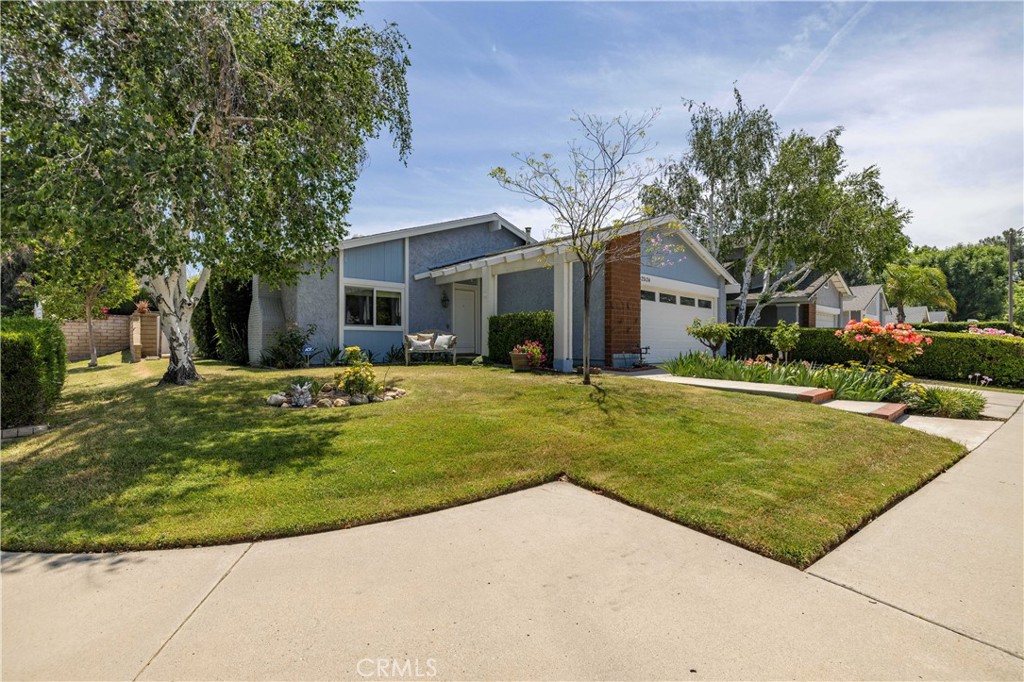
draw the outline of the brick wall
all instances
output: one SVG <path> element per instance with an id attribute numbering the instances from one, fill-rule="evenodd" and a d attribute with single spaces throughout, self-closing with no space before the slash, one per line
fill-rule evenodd
<path id="1" fill-rule="evenodd" d="M 640 233 L 622 236 L 610 243 L 608 252 L 615 255 L 605 264 L 604 279 L 605 284 L 604 299 L 605 307 L 604 330 L 605 362 L 607 366 L 612 366 L 612 354 L 630 352 L 641 343 L 640 296 L 640 277 L 641 273 L 640 250 Z"/>
<path id="2" fill-rule="evenodd" d="M 107 317 L 93 320 L 93 332 L 98 354 L 102 355 L 130 348 L 130 316 L 120 315 L 112 315 Z M 86 321 L 68 321 L 63 324 L 61 328 L 66 339 L 69 361 L 79 361 L 90 357 L 87 325 Z"/>

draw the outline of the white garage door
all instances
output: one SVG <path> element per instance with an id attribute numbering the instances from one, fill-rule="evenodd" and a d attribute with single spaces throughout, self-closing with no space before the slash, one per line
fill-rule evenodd
<path id="1" fill-rule="evenodd" d="M 833 314 L 817 312 L 815 326 L 819 328 L 834 328 L 838 326 L 837 321 L 837 316 Z"/>
<path id="2" fill-rule="evenodd" d="M 690 294 L 684 292 L 642 288 L 641 293 L 641 339 L 642 345 L 651 347 L 646 361 L 657 363 L 694 351 L 706 350 L 700 343 L 686 332 L 686 328 L 697 318 L 709 322 L 716 321 L 717 300 L 704 295 Z"/>

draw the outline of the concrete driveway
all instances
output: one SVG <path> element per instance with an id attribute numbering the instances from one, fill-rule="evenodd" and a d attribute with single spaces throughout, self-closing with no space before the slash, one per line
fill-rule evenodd
<path id="1" fill-rule="evenodd" d="M 552 484 L 428 515 L 337 532 L 236 546 L 92 556 L 5 554 L 3 558 L 3 679 L 10 679 L 572 679 L 1021 679 L 1024 671 L 1020 657 L 923 617 L 904 605 L 899 608 L 565 483 Z"/>

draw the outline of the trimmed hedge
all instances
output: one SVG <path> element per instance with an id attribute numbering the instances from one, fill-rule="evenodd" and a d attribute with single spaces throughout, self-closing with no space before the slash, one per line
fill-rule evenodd
<path id="1" fill-rule="evenodd" d="M 55 320 L 38 320 L 28 317 L 3 318 L 0 328 L 0 355 L 2 359 L 0 370 L 0 420 L 3 428 L 36 424 L 59 399 L 65 381 L 67 359 L 66 340 Z"/>
<path id="2" fill-rule="evenodd" d="M 914 377 L 953 381 L 966 381 L 969 374 L 978 373 L 993 378 L 993 385 L 1024 386 L 1024 339 L 1017 338 L 928 331 L 933 343 L 925 348 L 924 354 L 898 366 Z M 863 352 L 846 346 L 835 334 L 835 329 L 801 328 L 798 346 L 790 355 L 791 359 L 827 364 L 868 360 Z M 739 329 L 727 346 L 727 355 L 744 358 L 775 353 L 769 339 L 773 327 L 745 327 Z"/>
<path id="3" fill-rule="evenodd" d="M 933 341 L 921 356 L 901 365 L 902 369 L 915 377 L 966 382 L 969 374 L 978 373 L 992 378 L 993 385 L 1024 387 L 1024 339 L 1017 337 L 1004 337 L 942 332 L 928 332 Z"/>
<path id="4" fill-rule="evenodd" d="M 510 363 L 509 354 L 515 346 L 526 340 L 535 340 L 541 343 L 548 358 L 547 367 L 551 364 L 553 354 L 554 336 L 554 312 L 550 310 L 510 313 L 494 316 L 489 319 L 489 360 L 506 365 Z"/>
<path id="5" fill-rule="evenodd" d="M 940 332 L 967 332 L 969 327 L 974 326 L 981 328 L 993 328 L 1020 336 L 1024 336 L 1024 328 L 1019 325 L 1011 325 L 1007 320 L 991 320 L 975 323 L 970 323 L 963 321 L 924 323 L 915 326 L 916 329 Z"/>

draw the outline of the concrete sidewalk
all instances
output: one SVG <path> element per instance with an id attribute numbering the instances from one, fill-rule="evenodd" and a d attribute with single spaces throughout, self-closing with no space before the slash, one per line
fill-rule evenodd
<path id="1" fill-rule="evenodd" d="M 446 679 L 1022 679 L 1024 662 L 1017 656 L 841 586 L 567 484 L 556 483 L 436 513 L 342 531 L 230 547 L 90 556 L 3 555 L 3 679 L 375 679 L 401 671 Z"/>
<path id="2" fill-rule="evenodd" d="M 948 471 L 886 513 L 808 569 L 809 572 L 1012 653 L 1024 657 L 1024 490 L 1024 412 L 1019 411 L 983 444 Z"/>

